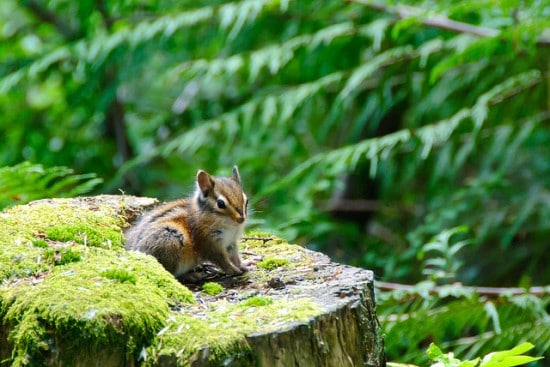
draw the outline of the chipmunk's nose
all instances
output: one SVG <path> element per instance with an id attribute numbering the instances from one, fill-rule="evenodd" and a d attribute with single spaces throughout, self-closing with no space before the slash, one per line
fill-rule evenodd
<path id="1" fill-rule="evenodd" d="M 242 216 L 240 216 L 236 218 L 236 221 L 240 224 L 242 224 L 245 220 L 246 219 Z"/>

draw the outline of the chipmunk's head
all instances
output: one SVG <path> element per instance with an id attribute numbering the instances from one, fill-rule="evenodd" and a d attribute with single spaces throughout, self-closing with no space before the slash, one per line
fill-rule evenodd
<path id="1" fill-rule="evenodd" d="M 197 174 L 197 184 L 198 188 L 197 193 L 200 208 L 209 212 L 218 214 L 222 217 L 230 218 L 236 225 L 240 225 L 244 223 L 247 218 L 247 214 L 248 198 L 242 189 L 240 177 L 237 166 L 233 166 L 232 177 L 213 177 L 201 169 Z"/>

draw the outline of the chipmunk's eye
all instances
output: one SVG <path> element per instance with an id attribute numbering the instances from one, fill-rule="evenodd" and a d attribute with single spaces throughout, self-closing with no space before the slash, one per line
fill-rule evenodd
<path id="1" fill-rule="evenodd" d="M 218 208 L 223 209 L 227 208 L 225 203 L 222 199 L 218 199 L 217 202 L 217 204 Z"/>

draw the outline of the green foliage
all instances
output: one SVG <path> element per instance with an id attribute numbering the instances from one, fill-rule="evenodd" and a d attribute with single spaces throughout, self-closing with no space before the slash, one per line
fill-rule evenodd
<path id="1" fill-rule="evenodd" d="M 540 240 L 547 234 L 548 205 L 543 205 L 550 169 L 544 158 L 550 138 L 544 123 L 548 118 L 545 94 L 548 51 L 542 30 L 549 25 L 540 4 L 431 3 L 414 2 L 415 7 L 383 6 L 361 1 L 326 4 L 274 1 L 152 3 L 144 9 L 135 4 L 110 3 L 104 8 L 88 0 L 67 6 L 62 3 L 49 3 L 50 23 L 41 23 L 41 8 L 9 0 L 0 11 L 10 23 L 4 48 L 12 52 L 0 57 L 0 105 L 11 105 L 4 120 L 16 122 L 7 131 L 2 160 L 9 165 L 25 159 L 55 166 L 70 163 L 76 170 L 96 172 L 110 180 L 100 190 L 122 190 L 170 199 L 186 192 L 198 167 L 222 173 L 235 163 L 239 164 L 246 187 L 259 214 L 252 223 L 278 231 L 286 237 L 330 249 L 331 233 L 338 233 L 346 251 L 356 262 L 398 279 L 422 279 L 415 262 L 422 245 L 444 228 L 469 226 L 475 240 L 461 255 L 467 258 L 482 250 L 491 259 L 501 250 L 514 251 L 517 240 L 541 252 Z M 348 177 L 368 171 L 365 180 L 376 186 L 375 198 L 382 204 L 358 242 L 357 230 L 333 221 L 322 208 L 343 189 L 340 177 Z M 460 277 L 470 282 L 483 272 L 489 282 L 499 282 L 505 275 L 482 260 Z M 534 264 L 526 276 L 541 282 L 550 275 L 534 271 L 542 264 Z M 451 27 L 441 13 L 475 30 Z M 524 268 L 517 260 L 505 272 Z M 41 120 L 41 129 L 32 129 Z"/>
<path id="2" fill-rule="evenodd" d="M 456 274 L 460 273 L 465 264 L 457 259 L 457 253 L 472 243 L 466 236 L 468 229 L 464 227 L 459 227 L 449 230 L 444 230 L 424 246 L 419 254 L 423 265 L 423 272 L 429 279 L 412 286 L 389 285 L 390 290 L 378 290 L 377 299 L 378 312 L 382 327 L 386 335 L 385 341 L 388 354 L 397 362 L 414 362 L 424 366 L 428 361 L 419 346 L 424 345 L 431 341 L 447 349 L 452 348 L 453 352 L 436 360 L 447 366 L 477 366 L 479 361 L 461 361 L 451 356 L 453 353 L 466 359 L 471 359 L 480 354 L 488 354 L 495 350 L 505 349 L 527 340 L 531 341 L 535 346 L 535 351 L 540 355 L 547 355 L 550 349 L 550 317 L 548 313 L 550 302 L 550 286 L 536 288 L 536 294 L 521 289 L 493 288 L 486 290 L 482 288 L 468 287 L 456 282 Z M 428 355 L 432 360 L 438 350 L 434 345 Z M 523 353 L 531 348 L 518 352 Z"/>
<path id="3" fill-rule="evenodd" d="M 461 361 L 453 357 L 453 353 L 468 358 L 473 358 L 481 353 L 489 353 L 495 350 L 508 348 L 523 341 L 528 340 L 533 342 L 539 355 L 546 355 L 550 347 L 550 318 L 548 314 L 548 305 L 550 304 L 549 287 L 538 289 L 536 294 L 530 294 L 528 290 L 500 288 L 486 290 L 482 288 L 466 287 L 456 281 L 456 275 L 465 264 L 457 259 L 457 253 L 470 244 L 471 240 L 466 237 L 468 229 L 464 227 L 459 227 L 443 231 L 422 247 L 419 257 L 423 264 L 423 272 L 429 279 L 412 286 L 395 285 L 388 287 L 395 289 L 377 292 L 377 301 L 379 316 L 384 331 L 387 351 L 395 360 L 405 362 L 414 361 L 422 365 L 427 363 L 426 357 L 418 347 L 431 341 L 446 348 L 451 348 L 455 351 L 436 360 L 447 366 L 477 366 L 479 361 Z M 433 346 L 428 356 L 433 359 L 438 347 Z"/>
<path id="4" fill-rule="evenodd" d="M 462 248 L 470 243 L 470 240 L 464 240 L 451 244 L 451 238 L 457 235 L 462 234 L 469 230 L 465 227 L 459 227 L 444 231 L 434 237 L 431 241 L 424 245 L 417 255 L 419 259 L 423 261 L 424 268 L 422 273 L 433 281 L 453 281 L 456 277 L 456 273 L 462 264 L 458 259 L 457 254 Z"/>
<path id="5" fill-rule="evenodd" d="M 0 3 L 0 107 L 4 114 L 0 126 L 0 164 L 16 167 L 0 170 L 0 206 L 46 196 L 75 195 L 95 189 L 102 192 L 122 190 L 168 200 L 189 192 L 199 167 L 224 175 L 237 163 L 255 211 L 250 226 L 272 230 L 286 238 L 324 251 L 340 260 L 373 269 L 381 280 L 416 282 L 423 295 L 396 296 L 395 315 L 422 315 L 431 327 L 446 329 L 435 342 L 453 340 L 474 341 L 449 345 L 454 351 L 512 347 L 525 335 L 543 354 L 549 349 L 548 334 L 535 327 L 544 322 L 546 298 L 535 296 L 529 302 L 537 311 L 516 315 L 524 296 L 498 297 L 493 301 L 472 295 L 461 287 L 444 288 L 446 293 L 430 294 L 426 276 L 433 282 L 527 287 L 550 282 L 547 241 L 550 230 L 550 145 L 548 93 L 550 19 L 546 2 L 428 1 L 374 2 L 363 0 L 332 2 L 270 0 L 99 2 L 90 0 L 45 2 L 6 0 Z M 420 346 L 434 336 L 431 330 L 408 319 L 385 326 L 389 334 L 410 335 L 401 348 L 389 347 L 390 357 L 407 356 L 414 362 Z M 108 243 L 97 243 L 92 234 L 75 227 L 66 231 L 74 241 L 108 247 Z M 100 187 L 95 176 L 77 175 L 73 172 L 95 172 L 106 181 Z M 472 310 L 471 325 L 448 309 L 466 316 Z"/>
<path id="6" fill-rule="evenodd" d="M 522 355 L 535 347 L 529 343 L 523 343 L 509 350 L 494 352 L 487 354 L 481 361 L 479 357 L 472 360 L 468 360 L 462 361 L 454 357 L 452 353 L 444 354 L 437 346 L 432 343 L 429 347 L 427 353 L 432 361 L 437 362 L 434 366 L 449 367 L 509 367 L 523 365 L 540 359 L 543 357 L 533 357 Z"/>
<path id="7" fill-rule="evenodd" d="M 385 334 L 386 350 L 389 356 L 397 362 L 414 362 L 420 365 L 427 365 L 426 355 L 418 347 L 432 341 L 446 349 L 452 349 L 455 354 L 469 360 L 480 354 L 486 354 L 498 349 L 505 349 L 527 340 L 533 342 L 537 355 L 547 355 L 550 345 L 550 319 L 547 311 L 550 300 L 548 287 L 539 295 L 526 293 L 513 295 L 502 288 L 498 294 L 485 294 L 473 287 L 465 287 L 459 284 L 450 284 L 438 287 L 432 281 L 425 281 L 410 287 L 399 288 L 389 292 L 378 292 L 377 299 L 379 318 Z"/>
<path id="8" fill-rule="evenodd" d="M 0 168 L 0 186 L 2 189 L 0 192 L 0 208 L 16 203 L 25 203 L 34 200 L 47 197 L 73 197 L 90 191 L 103 181 L 94 174 L 84 174 L 78 175 L 74 174 L 74 170 L 66 167 L 57 167 L 45 168 L 39 164 L 32 164 L 28 162 L 24 162 L 13 166 Z"/>

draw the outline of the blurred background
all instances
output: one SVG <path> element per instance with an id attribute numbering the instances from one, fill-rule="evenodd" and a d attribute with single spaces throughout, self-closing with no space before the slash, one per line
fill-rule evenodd
<path id="1" fill-rule="evenodd" d="M 201 168 L 217 175 L 229 174 L 232 166 L 237 163 L 254 211 L 249 227 L 264 230 L 330 255 L 333 260 L 374 270 L 379 284 L 377 291 L 380 321 L 385 332 L 388 360 L 426 364 L 425 350 L 431 341 L 465 359 L 528 341 L 535 345 L 534 354 L 549 356 L 550 212 L 550 5 L 544 1 L 404 1 L 400 2 L 251 0 L 238 1 L 112 0 L 2 0 L 0 6 L 0 208 L 43 197 L 123 193 L 169 200 L 193 193 L 196 170 Z M 474 286 L 493 286 L 484 290 Z"/>

